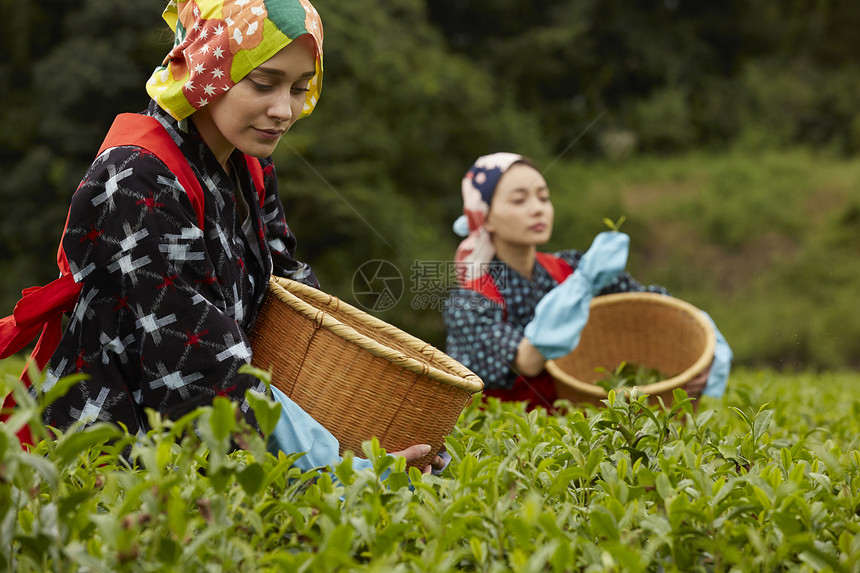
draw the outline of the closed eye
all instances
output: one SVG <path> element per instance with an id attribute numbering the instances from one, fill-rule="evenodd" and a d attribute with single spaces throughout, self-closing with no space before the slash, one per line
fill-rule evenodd
<path id="1" fill-rule="evenodd" d="M 252 80 L 252 79 L 248 78 L 248 80 L 254 88 L 255 90 L 263 92 L 272 90 L 274 87 L 273 85 Z"/>

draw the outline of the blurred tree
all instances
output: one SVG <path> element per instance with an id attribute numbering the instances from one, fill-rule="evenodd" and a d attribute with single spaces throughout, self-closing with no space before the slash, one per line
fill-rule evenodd
<path id="1" fill-rule="evenodd" d="M 514 90 L 517 104 L 537 114 L 548 143 L 559 152 L 581 137 L 580 151 L 600 151 L 603 132 L 636 134 L 638 147 L 647 152 L 677 151 L 704 145 L 726 145 L 747 131 L 769 132 L 779 125 L 779 134 L 770 138 L 776 144 L 810 143 L 818 146 L 834 143 L 847 152 L 856 148 L 860 125 L 860 91 L 853 89 L 858 80 L 856 27 L 860 14 L 851 0 L 782 2 L 778 0 L 707 2 L 656 0 L 632 3 L 619 0 L 563 0 L 526 3 L 509 0 L 426 0 L 431 20 L 441 28 L 452 48 L 476 61 L 502 88 Z"/>
<path id="2" fill-rule="evenodd" d="M 732 3 L 700 3 L 657 0 L 635 3 L 612 0 L 569 0 L 533 3 L 527 8 L 522 2 L 479 0 L 442 1 L 427 0 L 431 19 L 444 30 L 453 48 L 470 55 L 502 85 L 513 89 L 522 107 L 539 112 L 542 127 L 555 151 L 561 151 L 583 135 L 583 146 L 594 148 L 601 132 L 608 129 L 633 128 L 641 131 L 653 127 L 663 133 L 649 136 L 654 148 L 664 144 L 688 144 L 694 134 L 693 119 L 686 110 L 695 89 L 708 75 L 732 72 L 740 48 L 729 32 L 736 12 Z M 661 117 L 660 123 L 675 122 L 678 126 L 650 126 L 653 114 L 636 110 L 636 102 L 660 97 Z M 589 133 L 583 133 L 603 111 L 607 113 Z M 679 134 L 677 142 L 665 136 Z M 654 94 L 665 89 L 663 97 Z"/>
<path id="3" fill-rule="evenodd" d="M 5 56 L 0 63 L 0 174 L 0 203 L 3 207 L 3 223 L 0 227 L 0 299 L 3 309 L 9 309 L 23 287 L 47 282 L 56 276 L 55 253 L 71 195 L 94 155 L 115 114 L 144 108 L 148 100 L 142 84 L 168 48 L 158 33 L 162 0 L 111 3 L 95 0 L 72 4 L 61 0 L 26 2 L 3 0 L 0 4 L 0 45 Z"/>

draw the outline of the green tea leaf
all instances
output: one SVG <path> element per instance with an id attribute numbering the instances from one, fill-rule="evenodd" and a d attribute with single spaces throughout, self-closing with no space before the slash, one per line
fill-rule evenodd
<path id="1" fill-rule="evenodd" d="M 396 491 L 405 488 L 409 488 L 410 482 L 408 476 L 404 471 L 394 471 L 390 473 L 387 479 L 387 483 L 391 490 Z"/>
<path id="2" fill-rule="evenodd" d="M 655 483 L 657 491 L 662 499 L 668 500 L 674 497 L 676 493 L 665 473 L 661 473 L 656 476 L 656 483 Z"/>
<path id="3" fill-rule="evenodd" d="M 54 452 L 58 462 L 61 466 L 67 464 L 86 451 L 103 445 L 110 440 L 118 439 L 124 435 L 123 431 L 115 425 L 104 423 L 98 423 L 78 431 L 72 431 L 64 435 L 57 444 Z"/>
<path id="4" fill-rule="evenodd" d="M 754 439 L 757 440 L 766 432 L 773 418 L 773 410 L 764 410 L 757 414 L 754 421 L 753 430 Z"/>
<path id="5" fill-rule="evenodd" d="M 263 435 L 268 436 L 273 432 L 280 418 L 282 412 L 282 408 L 280 404 L 271 400 L 266 396 L 257 392 L 252 390 L 248 390 L 245 396 L 254 412 L 258 424 Z"/>
<path id="6" fill-rule="evenodd" d="M 88 378 L 88 376 L 83 374 L 75 374 L 60 378 L 43 396 L 41 400 L 45 407 L 52 404 L 59 398 L 66 395 L 70 388 L 79 383 L 79 382 Z"/>
<path id="7" fill-rule="evenodd" d="M 271 385 L 272 381 L 272 372 L 261 369 L 246 363 L 240 366 L 238 370 L 239 374 L 247 374 L 255 377 L 263 381 L 268 385 Z"/>
<path id="8" fill-rule="evenodd" d="M 167 510 L 167 517 L 171 533 L 177 538 L 181 539 L 185 536 L 187 524 L 186 515 L 186 505 L 184 500 L 178 487 L 173 487 L 168 491 Z M 176 555 L 175 552 L 171 551 L 168 558 L 175 559 Z"/>
<path id="9" fill-rule="evenodd" d="M 611 540 L 617 540 L 619 536 L 618 524 L 613 514 L 606 508 L 600 505 L 596 505 L 589 513 L 589 520 L 592 530 L 596 535 L 604 537 Z"/>
<path id="10" fill-rule="evenodd" d="M 589 479 L 593 478 L 596 474 L 596 470 L 600 463 L 604 460 L 605 456 L 604 452 L 601 450 L 592 450 L 588 456 L 585 470 L 587 475 Z"/>
<path id="11" fill-rule="evenodd" d="M 238 481 L 246 493 L 250 496 L 255 496 L 260 492 L 264 479 L 264 471 L 262 466 L 258 463 L 252 463 L 239 472 L 236 477 Z"/>
<path id="12" fill-rule="evenodd" d="M 233 407 L 231 402 L 227 397 L 220 396 L 213 399 L 211 414 L 209 421 L 212 434 L 215 439 L 221 441 L 225 440 L 235 428 L 235 417 Z"/>
<path id="13" fill-rule="evenodd" d="M 617 222 L 613 222 L 610 218 L 606 217 L 602 219 L 603 222 L 611 231 L 620 232 L 622 226 L 626 219 L 625 215 L 621 215 Z"/>

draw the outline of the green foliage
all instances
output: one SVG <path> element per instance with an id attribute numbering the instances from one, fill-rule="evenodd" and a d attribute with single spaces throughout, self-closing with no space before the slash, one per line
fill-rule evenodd
<path id="1" fill-rule="evenodd" d="M 526 413 L 520 403 L 469 403 L 447 444 L 453 460 L 440 477 L 423 475 L 386 455 L 375 441 L 365 444 L 364 453 L 375 467 L 355 473 L 348 457 L 330 472 L 302 472 L 291 465 L 297 457 L 267 454 L 263 442 L 225 398 L 173 422 L 150 414 L 153 430 L 146 436 L 127 436 L 113 426 L 99 424 L 43 441 L 31 452 L 21 449 L 14 435 L 15 423 L 0 425 L 0 569 L 20 571 L 146 571 L 181 570 L 292 571 L 754 571 L 855 571 L 860 565 L 860 447 L 858 377 L 852 374 L 778 375 L 765 371 L 736 373 L 723 400 L 705 399 L 696 411 L 680 390 L 673 408 L 649 407 L 643 395 L 626 399 L 611 393 L 606 407 L 579 409 L 562 405 L 557 417 L 540 410 Z M 39 425 L 39 405 L 26 404 L 15 415 Z M 11 374 L 2 380 L 8 392 Z"/>
<path id="2" fill-rule="evenodd" d="M 640 143 L 644 148 L 656 150 L 669 149 L 684 149 L 694 142 L 696 135 L 696 131 L 692 121 L 691 101 L 686 89 L 673 86 L 669 86 L 655 91 L 646 99 L 636 104 L 635 113 L 635 120 L 636 132 L 640 134 Z"/>
<path id="3" fill-rule="evenodd" d="M 855 60 L 857 12 L 851 0 L 824 2 L 741 1 L 707 2 L 643 2 L 562 0 L 527 4 L 486 0 L 453 3 L 442 0 L 427 0 L 430 17 L 446 35 L 452 47 L 491 72 L 501 89 L 512 89 L 516 101 L 526 108 L 540 110 L 538 120 L 551 148 L 559 153 L 576 139 L 582 152 L 612 157 L 613 147 L 604 145 L 606 134 L 629 133 L 639 150 L 661 153 L 713 146 L 744 140 L 777 148 L 798 143 L 832 147 L 849 153 L 857 149 L 857 128 L 860 111 Z M 603 118 L 596 126 L 589 127 L 595 117 Z"/>
<path id="4" fill-rule="evenodd" d="M 4 208 L 0 236 L 0 270 L 5 278 L 0 284 L 1 314 L 5 315 L 22 288 L 45 283 L 56 277 L 55 255 L 71 195 L 82 178 L 116 113 L 142 110 L 149 100 L 143 88 L 150 71 L 161 61 L 169 46 L 157 31 L 164 3 L 160 0 L 143 0 L 114 4 L 96 0 L 71 3 L 60 0 L 28 2 L 0 1 L 0 50 L 5 55 L 0 62 L 0 154 L 0 203 Z"/>
<path id="5" fill-rule="evenodd" d="M 656 368 L 648 368 L 638 365 L 622 361 L 612 372 L 601 366 L 595 370 L 605 375 L 594 383 L 607 391 L 622 388 L 630 388 L 638 386 L 646 386 L 669 378 Z"/>

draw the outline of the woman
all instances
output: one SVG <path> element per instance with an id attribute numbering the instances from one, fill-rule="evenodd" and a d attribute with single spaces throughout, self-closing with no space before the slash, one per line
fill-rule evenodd
<path id="1" fill-rule="evenodd" d="M 57 305 L 54 316 L 74 303 L 71 319 L 51 355 L 41 348 L 42 360 L 49 355 L 45 391 L 60 377 L 80 372 L 90 375 L 45 411 L 45 423 L 63 429 L 80 422 L 106 421 L 124 425 L 132 434 L 148 430 L 145 407 L 175 418 L 222 394 L 237 402 L 253 424 L 253 414 L 244 396 L 247 389 L 267 390 L 260 381 L 237 370 L 251 359 L 248 333 L 263 300 L 271 273 L 318 286 L 310 267 L 294 259 L 296 242 L 285 221 L 271 155 L 280 139 L 298 119 L 311 114 L 320 94 L 323 66 L 322 53 L 323 33 L 319 15 L 307 0 L 180 0 L 169 4 L 162 16 L 175 32 L 174 47 L 146 84 L 152 100 L 144 113 L 121 115 L 73 197 L 59 254 L 62 288 L 68 306 Z M 289 436 L 282 448 L 308 452 L 299 465 L 313 467 L 337 463 L 337 440 L 275 389 L 276 398 L 285 405 L 280 436 Z M 429 448 L 419 444 L 400 453 L 411 460 L 426 454 Z"/>
<path id="2" fill-rule="evenodd" d="M 447 329 L 447 353 L 481 377 L 485 385 L 485 394 L 505 400 L 527 400 L 530 407 L 541 405 L 550 409 L 556 396 L 553 380 L 544 368 L 547 359 L 543 344 L 540 349 L 526 333 L 537 325 L 536 310 L 540 301 L 545 300 L 543 307 L 554 297 L 553 304 L 564 304 L 563 297 L 548 295 L 574 273 L 582 262 L 584 253 L 570 249 L 551 255 L 537 251 L 537 247 L 548 242 L 552 232 L 554 213 L 548 187 L 541 174 L 529 159 L 513 153 L 496 153 L 478 158 L 463 178 L 462 187 L 465 214 L 455 224 L 455 231 L 466 237 L 459 246 L 455 257 L 460 287 L 452 292 L 443 313 Z M 657 286 L 644 287 L 621 270 L 626 260 L 626 242 L 622 262 L 615 271 L 603 277 L 597 294 L 646 291 L 667 294 L 664 288 Z M 547 315 L 559 309 L 545 308 L 541 311 Z M 570 346 L 570 340 L 562 340 L 560 346 Z M 577 332 L 565 336 L 579 336 Z"/>

